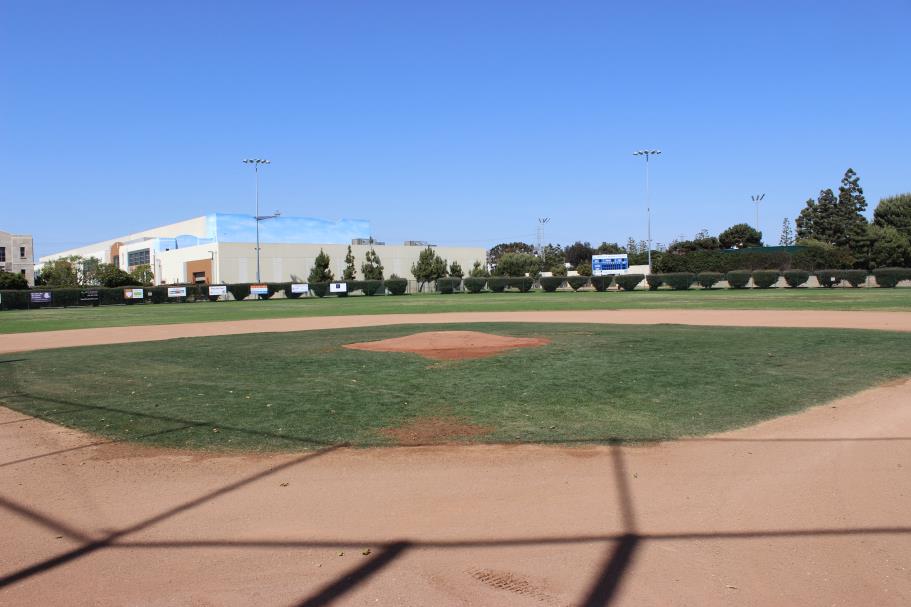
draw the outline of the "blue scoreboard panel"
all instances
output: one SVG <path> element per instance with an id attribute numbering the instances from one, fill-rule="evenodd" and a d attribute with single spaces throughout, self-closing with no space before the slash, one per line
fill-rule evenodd
<path id="1" fill-rule="evenodd" d="M 592 256 L 592 275 L 597 276 L 625 274 L 629 267 L 628 254 L 611 254 L 609 255 L 596 255 Z"/>

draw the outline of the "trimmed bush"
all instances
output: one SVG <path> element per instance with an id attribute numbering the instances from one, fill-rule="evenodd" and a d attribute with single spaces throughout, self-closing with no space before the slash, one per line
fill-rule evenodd
<path id="1" fill-rule="evenodd" d="M 779 270 L 755 270 L 752 274 L 753 283 L 755 287 L 762 289 L 770 288 L 776 284 L 780 276 Z"/>
<path id="2" fill-rule="evenodd" d="M 516 289 L 523 293 L 529 292 L 534 284 L 535 280 L 530 277 L 523 276 L 521 277 L 508 277 L 508 287 Z"/>
<path id="3" fill-rule="evenodd" d="M 852 269 L 848 270 L 843 270 L 842 279 L 847 281 L 851 286 L 853 288 L 857 288 L 865 283 L 868 275 L 867 271 L 859 269 Z"/>
<path id="4" fill-rule="evenodd" d="M 462 280 L 461 278 L 443 277 L 445 278 L 440 278 L 435 281 L 435 286 L 438 293 L 445 294 L 451 294 L 460 289 Z"/>
<path id="5" fill-rule="evenodd" d="M 661 276 L 663 284 L 666 284 L 674 290 L 688 290 L 695 280 L 695 275 L 688 272 L 677 272 L 673 273 L 668 273 Z"/>
<path id="6" fill-rule="evenodd" d="M 619 288 L 625 291 L 633 291 L 645 277 L 643 274 L 624 274 L 615 276 L 615 281 Z"/>
<path id="7" fill-rule="evenodd" d="M 895 288 L 899 282 L 903 280 L 911 280 L 911 268 L 885 267 L 883 268 L 876 268 L 872 272 L 879 287 L 886 288 Z"/>
<path id="8" fill-rule="evenodd" d="M 727 273 L 726 276 L 726 280 L 731 288 L 739 289 L 746 288 L 751 277 L 751 272 L 746 270 L 735 270 Z"/>
<path id="9" fill-rule="evenodd" d="M 570 276 L 566 278 L 566 281 L 571 288 L 575 291 L 584 286 L 588 284 L 589 280 L 589 276 L 576 275 L 578 276 Z"/>
<path id="10" fill-rule="evenodd" d="M 469 293 L 479 293 L 483 290 L 487 283 L 487 277 L 465 277 L 463 281 L 465 288 Z"/>
<path id="11" fill-rule="evenodd" d="M 705 289 L 710 289 L 714 287 L 714 285 L 724 279 L 724 275 L 719 272 L 704 271 L 706 272 L 700 272 L 696 277 L 696 281 Z"/>
<path id="12" fill-rule="evenodd" d="M 228 285 L 228 290 L 235 300 L 239 301 L 243 300 L 250 295 L 250 283 L 237 283 Z"/>
<path id="13" fill-rule="evenodd" d="M 842 270 L 820 270 L 814 273 L 821 287 L 828 288 L 839 286 L 843 279 Z"/>
<path id="14" fill-rule="evenodd" d="M 322 298 L 326 296 L 329 292 L 329 282 L 309 282 L 309 288 L 310 292 L 318 297 Z"/>
<path id="15" fill-rule="evenodd" d="M 606 276 L 593 276 L 589 279 L 592 285 L 598 292 L 604 292 L 610 287 L 613 282 L 613 276 L 608 275 Z"/>
<path id="16" fill-rule="evenodd" d="M 29 290 L 0 290 L 0 310 L 27 309 L 29 306 Z"/>
<path id="17" fill-rule="evenodd" d="M 660 287 L 663 282 L 663 275 L 655 274 L 650 274 L 646 276 L 646 281 L 648 285 L 649 290 L 656 290 Z"/>
<path id="18" fill-rule="evenodd" d="M 567 280 L 563 277 L 555 276 L 548 277 L 541 277 L 539 280 L 541 286 L 544 291 L 549 292 L 554 292 Z"/>
<path id="19" fill-rule="evenodd" d="M 391 278 L 384 281 L 385 288 L 388 290 L 391 295 L 404 295 L 407 288 L 407 280 L 403 278 Z"/>
<path id="20" fill-rule="evenodd" d="M 508 285 L 508 281 L 507 277 L 501 276 L 493 276 L 489 278 L 488 277 L 487 282 L 488 288 L 492 291 L 498 293 L 502 293 Z"/>
<path id="21" fill-rule="evenodd" d="M 362 292 L 367 296 L 373 296 L 377 294 L 382 289 L 383 283 L 381 280 L 375 279 L 370 279 L 362 281 L 362 288 Z"/>
<path id="22" fill-rule="evenodd" d="M 291 289 L 292 283 L 283 283 L 283 287 L 284 293 L 286 298 L 291 299 L 296 299 L 301 297 L 304 293 L 293 293 Z"/>
<path id="23" fill-rule="evenodd" d="M 796 288 L 806 283 L 810 277 L 810 273 L 805 270 L 787 270 L 782 273 L 789 288 Z"/>

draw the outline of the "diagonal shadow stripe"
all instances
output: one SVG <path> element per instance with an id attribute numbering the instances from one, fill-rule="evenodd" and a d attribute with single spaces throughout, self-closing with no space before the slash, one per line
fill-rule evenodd
<path id="1" fill-rule="evenodd" d="M 367 580 L 400 556 L 412 545 L 408 542 L 400 541 L 388 545 L 373 558 L 353 571 L 344 575 L 307 598 L 300 602 L 295 604 L 295 607 L 321 607 L 330 604 Z"/>
<path id="2" fill-rule="evenodd" d="M 53 531 L 70 537 L 83 542 L 90 542 L 91 538 L 80 531 L 73 528 L 53 518 L 39 512 L 32 508 L 27 507 L 0 495 L 0 508 L 3 508 Z"/>
<path id="3" fill-rule="evenodd" d="M 634 553 L 641 539 L 637 534 L 629 533 L 622 536 L 605 563 L 601 574 L 595 582 L 582 603 L 586 607 L 601 607 L 609 605 L 614 598 L 626 572 L 632 561 Z"/>

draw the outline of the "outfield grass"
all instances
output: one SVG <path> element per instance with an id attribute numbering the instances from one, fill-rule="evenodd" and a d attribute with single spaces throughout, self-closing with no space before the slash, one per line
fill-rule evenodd
<path id="1" fill-rule="evenodd" d="M 514 350 L 489 359 L 437 362 L 414 355 L 347 350 L 343 344 L 456 326 L 390 327 L 183 339 L 161 342 L 37 351 L 0 359 L 0 401 L 19 411 L 110 438 L 159 445 L 205 449 L 290 450 L 342 443 L 364 446 L 390 443 L 381 430 L 432 417 L 449 417 L 488 428 L 490 433 L 473 439 L 482 442 L 580 442 L 645 441 L 711 433 L 786 414 L 911 373 L 911 347 L 907 335 L 875 331 L 648 326 L 477 324 L 457 327 L 519 336 L 544 336 L 553 341 L 547 346 Z"/>
<path id="2" fill-rule="evenodd" d="M 82 328 L 310 316 L 487 311 L 518 311 L 652 308 L 677 309 L 747 309 L 911 311 L 911 289 L 843 288 L 839 289 L 776 289 L 714 290 L 610 292 L 500 293 L 441 295 L 437 294 L 411 295 L 398 297 L 362 296 L 259 301 L 116 306 L 0 312 L 0 334 Z"/>

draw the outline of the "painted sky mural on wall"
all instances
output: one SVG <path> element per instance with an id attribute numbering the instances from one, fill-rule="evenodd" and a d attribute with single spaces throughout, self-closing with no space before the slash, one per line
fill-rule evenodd
<path id="1" fill-rule="evenodd" d="M 361 220 L 341 219 L 337 221 L 308 217 L 281 216 L 260 222 L 260 242 L 265 243 L 276 243 L 287 244 L 302 243 L 325 244 L 350 244 L 354 238 L 369 238 L 371 234 L 369 221 Z M 217 213 L 206 216 L 207 236 L 221 242 L 256 242 L 256 229 L 254 217 L 248 215 Z"/>

